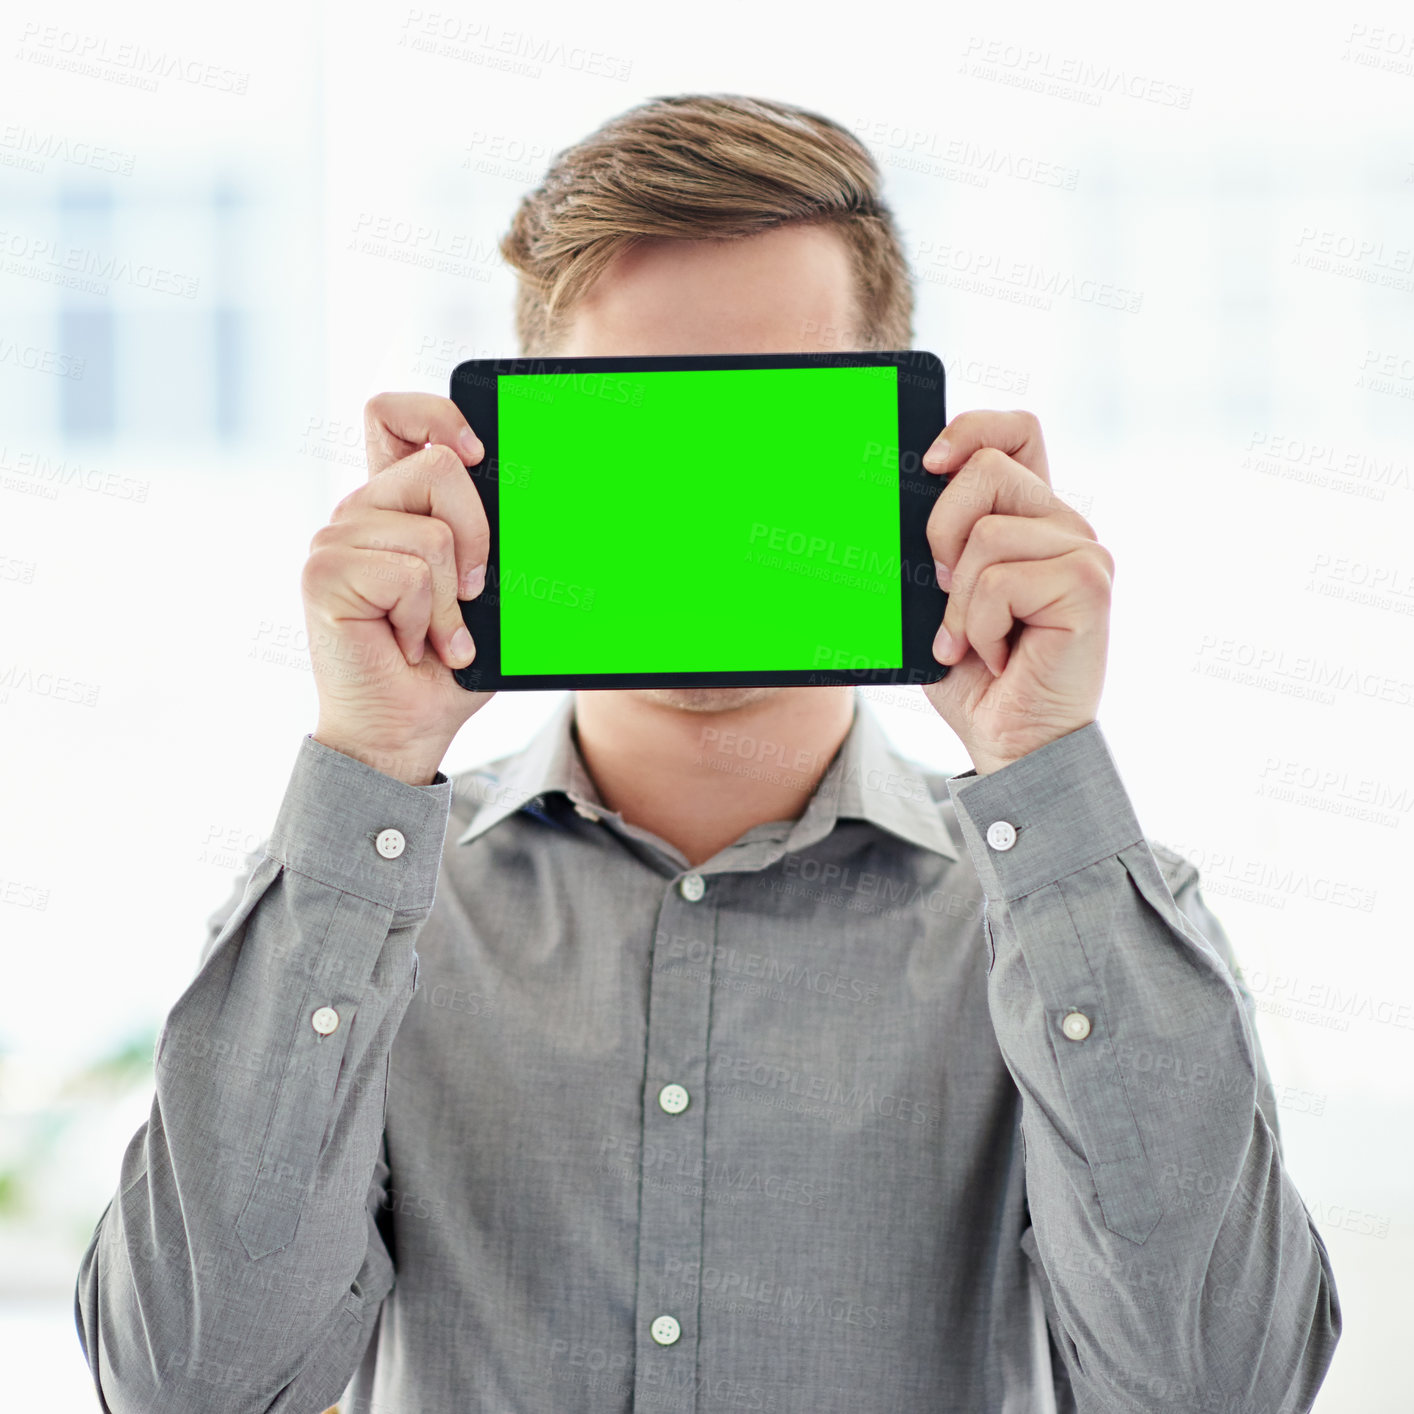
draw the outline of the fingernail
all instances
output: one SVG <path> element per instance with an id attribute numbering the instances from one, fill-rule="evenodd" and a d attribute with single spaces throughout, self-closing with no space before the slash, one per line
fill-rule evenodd
<path id="1" fill-rule="evenodd" d="M 485 579 L 485 563 L 476 565 L 463 576 L 459 598 L 467 599 L 474 598 L 483 590 Z"/>
<path id="2" fill-rule="evenodd" d="M 933 647 L 933 657 L 940 662 L 953 651 L 954 644 L 952 636 L 945 626 L 940 626 L 936 635 Z"/>
<path id="3" fill-rule="evenodd" d="M 947 440 L 939 440 L 924 454 L 923 461 L 925 466 L 937 466 L 945 463 L 950 450 Z"/>
<path id="4" fill-rule="evenodd" d="M 480 441 L 471 429 L 467 428 L 460 433 L 458 441 L 459 446 L 465 458 L 474 460 L 483 453 L 484 449 Z"/>
<path id="5" fill-rule="evenodd" d="M 472 639 L 464 625 L 455 632 L 450 642 L 450 650 L 455 658 L 470 661 L 474 651 Z"/>
<path id="6" fill-rule="evenodd" d="M 951 585 L 951 570 L 940 561 L 934 560 L 935 574 L 939 587 L 945 592 L 949 590 Z"/>

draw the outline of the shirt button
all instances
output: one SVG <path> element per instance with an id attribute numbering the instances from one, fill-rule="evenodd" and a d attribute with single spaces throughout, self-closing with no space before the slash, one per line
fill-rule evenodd
<path id="1" fill-rule="evenodd" d="M 323 1006 L 313 1012 L 310 1020 L 314 1030 L 321 1035 L 328 1035 L 335 1031 L 340 1021 L 337 1011 L 331 1007 Z"/>
<path id="2" fill-rule="evenodd" d="M 988 828 L 986 835 L 987 842 L 994 850 L 1003 851 L 1009 850 L 1014 844 L 1017 836 L 1017 832 L 1012 824 L 1004 820 L 999 820 L 992 823 Z"/>
<path id="3" fill-rule="evenodd" d="M 689 1103 L 689 1095 L 685 1088 L 680 1085 L 673 1083 L 664 1086 L 660 1091 L 658 1098 L 661 1109 L 671 1115 L 676 1115 L 686 1109 Z"/>
<path id="4" fill-rule="evenodd" d="M 1068 1039 L 1075 1041 L 1083 1041 L 1090 1034 L 1091 1024 L 1087 1016 L 1079 1011 L 1072 1011 L 1063 1018 L 1061 1025 L 1062 1031 Z"/>
<path id="5" fill-rule="evenodd" d="M 390 859 L 399 857 L 405 850 L 405 838 L 401 832 L 394 828 L 387 828 L 380 832 L 376 840 L 376 848 L 383 857 Z"/>
<path id="6" fill-rule="evenodd" d="M 600 820 L 600 816 L 598 812 L 592 808 L 582 803 L 575 803 L 574 808 L 575 813 L 588 820 L 596 823 Z"/>
<path id="7" fill-rule="evenodd" d="M 679 884 L 679 891 L 686 900 L 694 902 L 699 900 L 705 895 L 706 885 L 702 876 L 694 872 L 683 877 Z"/>
<path id="8" fill-rule="evenodd" d="M 668 1315 L 662 1315 L 654 1320 L 650 1328 L 651 1337 L 660 1345 L 667 1346 L 676 1343 L 681 1333 L 680 1326 L 676 1319 Z"/>

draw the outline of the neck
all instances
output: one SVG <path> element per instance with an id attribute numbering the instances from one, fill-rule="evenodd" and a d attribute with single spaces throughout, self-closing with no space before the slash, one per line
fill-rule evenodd
<path id="1" fill-rule="evenodd" d="M 677 848 L 695 867 L 757 825 L 798 818 L 850 729 L 854 707 L 851 688 L 784 688 L 741 704 L 719 709 L 671 705 L 637 692 L 581 691 L 576 694 L 575 719 L 578 747 L 603 802 L 629 823 L 652 832 Z"/>

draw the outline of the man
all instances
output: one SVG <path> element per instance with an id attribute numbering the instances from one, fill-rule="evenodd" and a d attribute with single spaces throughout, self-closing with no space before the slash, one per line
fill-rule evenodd
<path id="1" fill-rule="evenodd" d="M 485 703 L 449 676 L 474 656 L 456 601 L 482 592 L 488 528 L 469 476 L 482 445 L 446 398 L 386 394 L 367 405 L 370 477 L 315 535 L 303 578 L 320 704 L 317 730 L 302 742 L 274 830 L 211 923 L 201 964 L 158 1041 L 156 1096 L 79 1272 L 75 1318 L 101 1397 L 114 1413 L 320 1410 L 341 1396 L 351 1414 L 580 1410 L 1212 1411 L 1283 1414 L 1310 1409 L 1341 1329 L 1325 1248 L 1283 1166 L 1269 1080 L 1227 940 L 1183 858 L 1143 836 L 1098 724 L 1113 564 L 1086 521 L 1052 493 L 1041 431 L 1027 413 L 965 412 L 942 429 L 926 465 L 950 479 L 928 526 L 949 598 L 935 653 L 952 671 L 921 695 L 964 743 L 975 769 L 945 779 L 898 757 L 850 688 L 578 692 L 522 753 L 450 782 L 438 768 L 457 730 Z M 701 95 L 642 104 L 558 157 L 502 245 L 521 277 L 517 320 L 524 353 L 668 355 L 911 346 L 908 275 L 869 155 L 836 124 L 784 104 Z M 731 445 L 728 424 L 682 432 Z"/>

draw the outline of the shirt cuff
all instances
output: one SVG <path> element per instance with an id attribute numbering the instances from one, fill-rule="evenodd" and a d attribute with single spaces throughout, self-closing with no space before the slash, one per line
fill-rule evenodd
<path id="1" fill-rule="evenodd" d="M 430 785 L 412 786 L 308 736 L 302 739 L 267 851 L 286 868 L 399 913 L 428 913 L 433 902 L 452 795 L 451 780 L 439 770 Z M 386 836 L 381 851 L 378 842 L 385 832 L 397 832 Z"/>
<path id="2" fill-rule="evenodd" d="M 1144 838 L 1127 793 L 1098 722 L 1092 722 L 984 776 L 971 771 L 947 779 L 949 794 L 986 896 L 995 902 L 1018 898 L 1113 855 Z"/>

